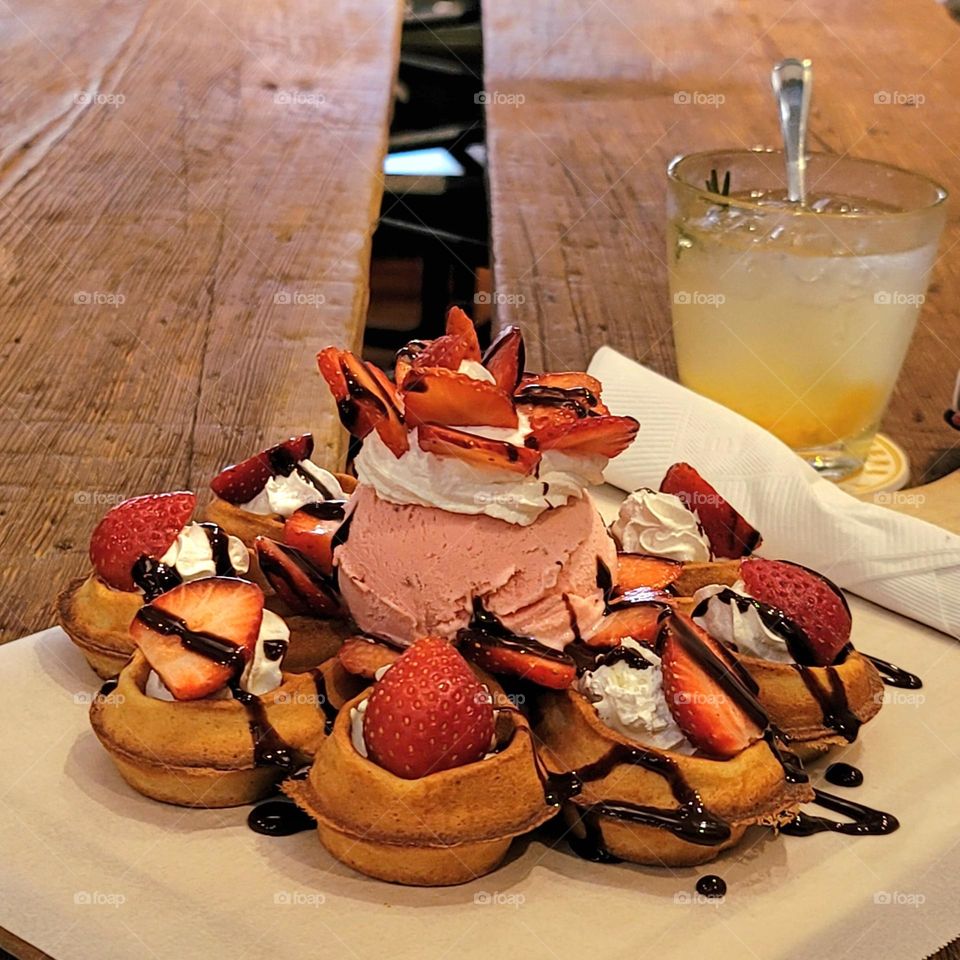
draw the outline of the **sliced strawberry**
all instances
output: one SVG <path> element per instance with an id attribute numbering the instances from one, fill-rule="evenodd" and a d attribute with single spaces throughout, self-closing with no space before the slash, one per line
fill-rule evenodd
<path id="1" fill-rule="evenodd" d="M 683 569 L 680 562 L 667 559 L 639 554 L 619 553 L 616 584 L 619 591 L 624 592 L 642 587 L 658 590 L 664 590 L 678 579 Z"/>
<path id="2" fill-rule="evenodd" d="M 567 655 L 544 648 L 542 654 L 514 646 L 507 646 L 493 639 L 486 640 L 483 635 L 472 631 L 464 631 L 460 640 L 460 648 L 467 657 L 489 672 L 517 677 L 550 689 L 567 689 L 576 677 L 576 666 L 574 661 Z"/>
<path id="3" fill-rule="evenodd" d="M 639 428 L 638 422 L 633 418 L 606 415 L 579 419 L 572 423 L 549 425 L 534 434 L 540 450 L 558 450 L 577 455 L 597 455 L 612 459 L 624 451 L 633 441 Z"/>
<path id="4" fill-rule="evenodd" d="M 505 328 L 484 354 L 482 363 L 494 377 L 498 387 L 509 394 L 513 393 L 519 385 L 525 362 L 525 348 L 522 333 L 518 327 L 512 325 Z"/>
<path id="5" fill-rule="evenodd" d="M 653 601 L 643 601 L 633 597 L 624 601 L 621 607 L 615 599 L 611 612 L 604 616 L 595 631 L 583 640 L 588 646 L 600 648 L 612 648 L 620 645 L 623 639 L 630 638 L 646 644 L 653 644 L 657 639 L 663 622 L 670 613 L 670 609 L 665 603 Z"/>
<path id="6" fill-rule="evenodd" d="M 418 441 L 421 449 L 439 456 L 451 456 L 475 465 L 501 469 L 523 474 L 532 473 L 540 459 L 539 451 L 497 440 L 482 437 L 449 427 L 430 424 L 423 424 L 418 429 Z"/>
<path id="7" fill-rule="evenodd" d="M 331 579 L 315 566 L 299 551 L 260 535 L 254 542 L 260 569 L 274 590 L 293 612 L 321 617 L 335 617 L 342 613 L 339 597 Z"/>
<path id="8" fill-rule="evenodd" d="M 763 542 L 760 533 L 741 516 L 710 484 L 706 482 L 692 466 L 683 462 L 672 465 L 666 472 L 659 491 L 676 495 L 697 515 L 710 544 L 713 555 L 719 558 L 740 558 L 753 552 Z"/>
<path id="9" fill-rule="evenodd" d="M 214 693 L 240 672 L 254 650 L 260 629 L 263 610 L 263 593 L 255 584 L 234 578 L 211 577 L 187 582 L 175 587 L 144 606 L 136 615 L 130 627 L 131 636 L 153 669 L 177 700 L 194 700 Z"/>
<path id="10" fill-rule="evenodd" d="M 283 528 L 283 542 L 298 551 L 315 567 L 327 576 L 333 574 L 332 553 L 332 539 L 344 519 L 344 501 L 325 501 L 315 504 L 309 504 L 294 512 L 285 522 Z"/>
<path id="11" fill-rule="evenodd" d="M 584 372 L 576 371 L 550 373 L 524 373 L 517 389 L 518 403 L 525 397 L 544 395 L 549 391 L 556 397 L 578 402 L 591 412 L 602 415 L 608 414 L 609 410 L 601 399 L 602 386 L 600 381 Z"/>
<path id="12" fill-rule="evenodd" d="M 469 345 L 462 337 L 448 334 L 427 342 L 412 360 L 413 367 L 432 367 L 437 366 L 456 370 L 464 359 L 468 359 Z"/>
<path id="13" fill-rule="evenodd" d="M 373 687 L 363 720 L 363 733 L 370 759 L 399 778 L 413 779 L 480 760 L 489 749 L 496 725 L 490 693 L 477 679 L 466 662 L 451 644 L 439 638 L 427 637 L 412 645 Z"/>
<path id="14" fill-rule="evenodd" d="M 361 440 L 374 429 L 392 452 L 398 457 L 410 447 L 397 400 L 396 391 L 384 374 L 371 364 L 364 362 L 348 351 L 327 347 L 317 355 L 318 366 L 329 386 L 336 402 L 341 421 L 350 433 Z"/>
<path id="15" fill-rule="evenodd" d="M 673 717 L 691 743 L 701 751 L 715 757 L 728 758 L 737 754 L 759 739 L 767 725 L 766 716 L 753 694 L 728 664 L 716 645 L 686 617 L 676 614 L 668 620 L 663 634 L 661 651 L 664 694 Z"/>
<path id="16" fill-rule="evenodd" d="M 136 585 L 132 576 L 132 570 L 137 560 L 144 555 L 160 559 L 190 519 L 196 504 L 196 496 L 191 492 L 175 492 L 134 497 L 115 506 L 100 520 L 91 537 L 89 548 L 90 559 L 99 577 L 113 588 L 126 591 L 136 591 Z"/>
<path id="17" fill-rule="evenodd" d="M 801 566 L 784 561 L 752 557 L 742 562 L 740 573 L 748 592 L 756 599 L 780 610 L 799 627 L 808 640 L 810 663 L 818 665 L 831 665 L 849 642 L 852 628 L 851 614 L 845 599 L 837 587 L 821 575 Z"/>
<path id="18" fill-rule="evenodd" d="M 465 359 L 477 361 L 481 361 L 481 352 L 475 326 L 471 318 L 460 308 L 453 305 L 448 311 L 446 318 L 446 335 L 461 338 L 466 348 Z"/>
<path id="19" fill-rule="evenodd" d="M 454 426 L 469 425 L 483 425 L 512 428 L 518 426 L 518 417 L 511 398 L 495 384 L 478 380 L 442 367 L 415 368 L 406 376 L 402 392 L 406 423 L 412 427 L 424 423 L 437 423 Z"/>
<path id="20" fill-rule="evenodd" d="M 210 483 L 211 490 L 223 500 L 236 505 L 247 503 L 261 491 L 272 476 L 289 476 L 298 462 L 310 458 L 314 447 L 312 435 L 308 433 L 294 438 L 290 438 L 236 464 L 224 468 Z"/>
<path id="21" fill-rule="evenodd" d="M 378 642 L 361 637 L 346 639 L 336 654 L 341 666 L 349 673 L 370 679 L 374 678 L 378 670 L 395 662 L 401 657 L 401 651 Z"/>

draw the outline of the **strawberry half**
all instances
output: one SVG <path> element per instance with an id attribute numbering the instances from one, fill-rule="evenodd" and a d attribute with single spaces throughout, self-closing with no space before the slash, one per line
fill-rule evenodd
<path id="1" fill-rule="evenodd" d="M 517 388 L 523 372 L 525 361 L 525 348 L 522 334 L 519 328 L 511 325 L 505 328 L 484 354 L 482 363 L 494 377 L 498 387 L 511 395 Z"/>
<path id="2" fill-rule="evenodd" d="M 332 538 L 344 520 L 344 501 L 335 501 L 331 500 L 304 506 L 289 516 L 283 526 L 283 542 L 298 551 L 315 567 L 323 573 L 329 576 L 333 573 L 332 555 L 333 551 Z"/>
<path id="3" fill-rule="evenodd" d="M 642 587 L 658 590 L 664 590 L 678 579 L 682 571 L 682 563 L 668 559 L 638 554 L 619 553 L 616 584 L 619 591 L 624 592 Z"/>
<path id="4" fill-rule="evenodd" d="M 713 555 L 719 558 L 741 558 L 751 553 L 763 542 L 760 533 L 739 514 L 710 484 L 706 482 L 692 466 L 686 463 L 676 463 L 669 468 L 660 486 L 660 491 L 678 496 L 691 511 L 696 513 L 703 530 L 709 541 Z"/>
<path id="5" fill-rule="evenodd" d="M 161 558 L 188 522 L 196 506 L 196 496 L 191 492 L 182 491 L 134 497 L 115 506 L 100 520 L 91 537 L 89 548 L 90 560 L 100 578 L 110 586 L 118 590 L 133 591 L 137 588 L 132 576 L 133 566 L 142 555 Z"/>
<path id="6" fill-rule="evenodd" d="M 617 608 L 615 599 L 611 612 L 604 616 L 592 634 L 583 640 L 586 645 L 597 648 L 611 648 L 619 646 L 624 639 L 630 638 L 645 644 L 655 643 L 660 633 L 662 624 L 670 612 L 670 608 L 664 603 L 654 601 L 644 602 L 626 602 L 624 606 Z"/>
<path id="7" fill-rule="evenodd" d="M 540 450 L 557 450 L 579 455 L 596 455 L 612 459 L 624 451 L 633 442 L 640 425 L 634 418 L 606 415 L 593 417 L 588 417 L 568 423 L 555 423 L 546 425 L 534 435 Z"/>
<path id="8" fill-rule="evenodd" d="M 756 599 L 780 610 L 801 629 L 807 638 L 810 660 L 813 665 L 831 665 L 850 640 L 852 622 L 848 604 L 839 589 L 824 577 L 804 567 L 785 561 L 751 557 L 741 563 L 740 574 L 749 593 Z"/>
<path id="9" fill-rule="evenodd" d="M 312 435 L 308 433 L 297 437 L 288 439 L 238 463 L 224 468 L 210 483 L 211 490 L 224 501 L 237 505 L 247 503 L 260 493 L 270 478 L 279 475 L 288 476 L 299 462 L 312 456 L 314 445 Z"/>
<path id="10" fill-rule="evenodd" d="M 363 720 L 363 733 L 370 759 L 399 778 L 413 779 L 480 760 L 489 748 L 496 724 L 490 693 L 477 679 L 466 662 L 451 644 L 439 638 L 429 637 L 414 643 L 373 687 Z"/>
<path id="11" fill-rule="evenodd" d="M 423 424 L 418 429 L 418 443 L 422 450 L 441 456 L 451 456 L 475 465 L 501 469 L 523 474 L 532 473 L 540 459 L 540 454 L 537 450 L 479 436 L 449 427 L 432 424 Z"/>
<path id="12" fill-rule="evenodd" d="M 547 390 L 553 391 L 556 396 L 577 402 L 591 412 L 602 415 L 608 414 L 609 410 L 601 400 L 602 386 L 599 380 L 584 372 L 575 371 L 548 373 L 524 373 L 517 389 L 517 400 L 521 403 L 524 396 L 532 396 Z"/>
<path id="13" fill-rule="evenodd" d="M 474 379 L 464 374 L 441 367 L 414 368 L 406 377 L 401 393 L 403 399 L 405 420 L 410 427 L 426 423 L 436 423 L 455 426 L 470 425 L 483 425 L 515 428 L 518 424 L 518 417 L 511 398 L 494 383 Z"/>
<path id="14" fill-rule="evenodd" d="M 305 614 L 321 617 L 335 617 L 341 614 L 341 604 L 332 580 L 313 564 L 299 551 L 294 548 L 262 536 L 255 538 L 254 544 L 260 569 L 276 593 L 294 613 Z"/>
<path id="15" fill-rule="evenodd" d="M 460 637 L 460 648 L 470 659 L 489 672 L 517 677 L 550 689 L 565 689 L 570 686 L 576 677 L 576 664 L 571 658 L 560 652 L 544 651 L 543 655 L 523 649 L 507 646 L 493 640 L 487 641 L 482 634 L 465 630 Z"/>
<path id="16" fill-rule="evenodd" d="M 691 743 L 701 751 L 715 757 L 728 758 L 739 753 L 761 737 L 768 724 L 765 714 L 753 694 L 728 664 L 718 645 L 686 617 L 676 614 L 667 621 L 663 634 L 661 651 L 664 694 L 673 717 Z"/>
<path id="17" fill-rule="evenodd" d="M 363 440 L 374 428 L 387 447 L 398 457 L 410 447 L 400 410 L 395 388 L 383 373 L 371 364 L 364 362 L 349 352 L 328 346 L 317 354 L 318 366 L 334 397 L 342 424 L 355 437 Z"/>
<path id="18" fill-rule="evenodd" d="M 465 345 L 465 351 L 464 359 L 481 361 L 481 352 L 475 326 L 471 318 L 460 308 L 456 306 L 451 306 L 446 316 L 446 334 L 460 339 Z"/>
<path id="19" fill-rule="evenodd" d="M 263 593 L 256 585 L 240 579 L 213 577 L 187 582 L 175 587 L 141 608 L 130 625 L 130 634 L 152 668 L 177 700 L 194 700 L 214 693 L 242 670 L 243 665 L 252 654 L 258 637 L 263 611 Z"/>

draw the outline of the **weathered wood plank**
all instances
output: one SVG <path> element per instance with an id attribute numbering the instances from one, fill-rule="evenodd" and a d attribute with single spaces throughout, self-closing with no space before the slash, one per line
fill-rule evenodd
<path id="1" fill-rule="evenodd" d="M 321 460 L 337 461 L 343 454 L 342 432 L 315 374 L 313 353 L 330 341 L 359 346 L 366 307 L 370 238 L 382 191 L 382 168 L 399 44 L 400 0 L 340 0 L 331 3 L 126 0 L 65 5 L 40 0 L 5 9 L 0 37 L 0 128 L 4 153 L 0 157 L 0 421 L 5 456 L 0 463 L 0 638 L 7 639 L 50 624 L 50 604 L 57 585 L 84 569 L 88 532 L 111 501 L 144 492 L 189 486 L 200 491 L 219 465 L 276 438 L 312 428 Z"/>
<path id="2" fill-rule="evenodd" d="M 782 56 L 811 56 L 816 70 L 811 148 L 880 159 L 925 172 L 956 194 L 960 188 L 957 147 L 960 125 L 951 91 L 960 66 L 960 28 L 934 3 L 906 7 L 891 0 L 873 6 L 868 16 L 851 0 L 773 5 L 760 2 L 689 4 L 669 2 L 546 3 L 521 5 L 500 0 L 487 0 L 484 11 L 488 139 L 498 321 L 520 323 L 527 332 L 532 362 L 555 368 L 581 366 L 601 343 L 609 343 L 666 374 L 675 374 L 665 270 L 665 166 L 676 153 L 716 147 L 775 145 L 779 137 L 769 83 L 769 66 Z M 953 206 L 927 304 L 884 428 L 909 451 L 918 483 L 960 466 L 957 436 L 941 420 L 960 360 L 953 319 L 960 292 L 960 220 Z"/>

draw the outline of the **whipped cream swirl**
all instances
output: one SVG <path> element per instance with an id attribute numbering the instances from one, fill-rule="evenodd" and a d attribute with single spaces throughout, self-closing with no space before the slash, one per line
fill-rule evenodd
<path id="1" fill-rule="evenodd" d="M 511 470 L 472 464 L 453 456 L 438 456 L 420 449 L 418 434 L 417 429 L 410 434 L 410 448 L 397 459 L 374 431 L 367 437 L 354 463 L 359 482 L 374 488 L 381 499 L 398 504 L 414 504 L 438 508 L 456 513 L 476 515 L 483 514 L 522 526 L 531 525 L 545 510 L 564 505 L 571 499 L 582 497 L 587 486 L 602 483 L 602 471 L 607 461 L 603 456 L 574 456 L 558 451 L 545 451 L 535 475 L 522 476 Z M 529 419 L 521 412 L 517 429 L 483 426 L 457 427 L 465 432 L 522 446 L 530 431 Z"/>
<path id="2" fill-rule="evenodd" d="M 200 524 L 191 521 L 182 529 L 172 544 L 160 559 L 161 563 L 174 569 L 183 582 L 214 576 L 217 572 L 216 560 L 206 529 Z M 249 568 L 249 553 L 242 541 L 235 537 L 224 534 L 227 538 L 227 554 L 234 571 L 239 575 L 247 572 Z"/>
<path id="3" fill-rule="evenodd" d="M 331 473 L 308 460 L 302 460 L 287 476 L 277 475 L 271 477 L 260 492 L 248 502 L 239 506 L 242 510 L 260 515 L 277 515 L 287 518 L 303 506 L 327 499 L 345 500 L 345 495 L 336 477 Z"/>
<path id="4" fill-rule="evenodd" d="M 697 590 L 693 597 L 694 610 L 706 601 L 704 613 L 694 617 L 694 621 L 716 639 L 734 646 L 741 653 L 776 662 L 793 662 L 786 639 L 767 627 L 754 603 L 743 604 L 743 611 L 736 602 L 726 602 L 717 596 L 728 589 L 744 599 L 753 599 L 747 591 L 742 580 L 738 580 L 731 588 L 720 584 L 709 584 Z"/>
<path id="5" fill-rule="evenodd" d="M 282 643 L 285 651 L 290 635 L 289 628 L 281 617 L 269 610 L 264 609 L 261 625 L 253 655 L 246 665 L 238 681 L 239 688 L 255 696 L 261 696 L 278 688 L 282 682 L 282 657 L 271 658 L 264 647 L 270 641 Z M 154 670 L 150 670 L 145 686 L 145 694 L 154 699 L 173 702 L 175 698 Z M 233 695 L 228 687 L 224 687 L 203 699 L 232 699 Z"/>
<path id="6" fill-rule="evenodd" d="M 620 507 L 618 518 L 611 527 L 611 532 L 624 552 L 649 555 L 685 562 L 706 562 L 710 560 L 710 545 L 701 529 L 697 515 L 689 509 L 678 496 L 642 488 L 627 496 Z"/>
<path id="7" fill-rule="evenodd" d="M 659 749 L 691 754 L 694 749 L 682 732 L 670 712 L 662 686 L 663 680 L 660 656 L 630 638 L 623 640 L 621 645 L 637 653 L 649 666 L 639 669 L 627 660 L 620 660 L 585 673 L 578 680 L 577 689 L 591 701 L 600 718 L 606 726 L 641 744 Z"/>

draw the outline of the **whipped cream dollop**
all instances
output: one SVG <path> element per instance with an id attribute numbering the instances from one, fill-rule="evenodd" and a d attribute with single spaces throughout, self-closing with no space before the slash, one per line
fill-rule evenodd
<path id="1" fill-rule="evenodd" d="M 261 491 L 247 503 L 240 505 L 242 510 L 261 515 L 278 515 L 286 518 L 305 505 L 328 499 L 342 500 L 346 498 L 337 478 L 331 473 L 307 459 L 298 463 L 288 476 L 278 475 L 271 477 Z"/>
<path id="2" fill-rule="evenodd" d="M 453 456 L 438 456 L 420 449 L 417 429 L 410 434 L 410 448 L 397 459 L 374 431 L 367 437 L 354 463 L 359 482 L 373 487 L 381 499 L 398 504 L 417 504 L 463 514 L 483 514 L 523 526 L 531 524 L 547 509 L 565 505 L 569 500 L 582 497 L 587 486 L 602 483 L 602 472 L 607 460 L 601 456 L 573 456 L 560 451 L 545 451 L 535 474 L 524 476 L 510 470 L 472 464 Z M 461 431 L 522 446 L 530 431 L 529 419 L 521 411 L 517 428 L 500 428 L 485 426 L 458 427 Z"/>
<path id="3" fill-rule="evenodd" d="M 183 582 L 214 576 L 217 571 L 216 560 L 207 530 L 203 525 L 192 521 L 182 529 L 175 540 L 160 559 L 161 563 L 174 569 Z M 221 533 L 226 537 L 228 559 L 237 575 L 245 573 L 249 570 L 249 554 L 247 548 L 240 539 Z"/>
<path id="4" fill-rule="evenodd" d="M 680 498 L 672 494 L 641 488 L 628 496 L 621 504 L 618 517 L 611 527 L 611 532 L 624 552 L 649 555 L 685 562 L 706 562 L 710 560 L 709 542 L 702 531 L 697 515 L 689 509 Z"/>
<path id="5" fill-rule="evenodd" d="M 741 653 L 776 662 L 791 662 L 795 659 L 790 653 L 786 639 L 766 626 L 754 603 L 739 605 L 735 602 L 726 602 L 717 595 L 728 590 L 742 598 L 749 600 L 753 599 L 747 591 L 742 580 L 738 580 L 731 588 L 720 584 L 709 584 L 697 590 L 693 597 L 694 610 L 706 600 L 706 608 L 702 614 L 694 617 L 694 621 L 716 639 L 735 646 Z"/>
<path id="6" fill-rule="evenodd" d="M 278 688 L 282 682 L 282 659 L 291 635 L 288 626 L 281 617 L 269 610 L 264 609 L 261 625 L 253 655 L 246 665 L 238 681 L 239 688 L 255 696 L 262 696 Z M 145 694 L 154 699 L 174 702 L 174 697 L 155 671 L 150 670 L 145 686 Z M 233 695 L 228 686 L 224 687 L 203 699 L 232 699 Z M 282 650 L 280 657 L 272 656 L 279 644 Z"/>
<path id="7" fill-rule="evenodd" d="M 646 746 L 689 754 L 694 752 L 694 748 L 685 737 L 670 712 L 663 689 L 661 659 L 655 652 L 628 638 L 623 640 L 621 645 L 635 652 L 649 665 L 639 669 L 627 660 L 620 660 L 584 673 L 578 680 L 578 690 L 590 700 L 605 725 L 631 739 Z"/>

